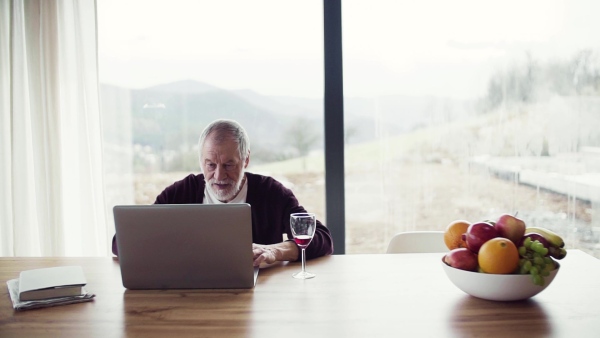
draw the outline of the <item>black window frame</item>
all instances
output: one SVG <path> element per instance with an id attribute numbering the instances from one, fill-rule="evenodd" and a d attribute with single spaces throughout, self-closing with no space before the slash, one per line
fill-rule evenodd
<path id="1" fill-rule="evenodd" d="M 334 254 L 345 254 L 345 187 L 344 154 L 344 113 L 342 45 L 341 0 L 323 0 L 324 36 L 324 121 L 325 155 L 325 176 L 326 224 L 332 233 L 334 248 Z"/>

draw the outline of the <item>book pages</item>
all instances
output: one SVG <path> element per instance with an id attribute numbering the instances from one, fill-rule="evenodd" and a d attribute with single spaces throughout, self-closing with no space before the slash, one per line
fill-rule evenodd
<path id="1" fill-rule="evenodd" d="M 38 300 L 26 301 L 19 301 L 19 279 L 13 279 L 6 282 L 8 287 L 9 293 L 14 309 L 18 311 L 25 310 L 71 304 L 92 301 L 95 296 L 96 295 L 88 293 L 84 288 L 82 294 L 76 296 L 62 297 Z"/>

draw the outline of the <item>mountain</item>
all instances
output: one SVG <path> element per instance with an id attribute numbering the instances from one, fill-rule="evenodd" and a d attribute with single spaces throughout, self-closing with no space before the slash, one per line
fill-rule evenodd
<path id="1" fill-rule="evenodd" d="M 344 104 L 344 122 L 349 143 L 360 143 L 373 140 L 377 137 L 398 135 L 426 125 L 442 122 L 459 118 L 465 114 L 465 102 L 461 101 L 442 98 L 405 96 L 401 95 L 389 95 L 371 98 L 351 97 L 345 97 Z M 302 117 L 317 121 L 323 121 L 324 105 L 323 99 L 315 99 L 285 96 L 265 96 L 250 90 L 237 90 L 233 92 L 256 106 L 263 108 L 279 116 L 294 117 Z"/>
<path id="2" fill-rule="evenodd" d="M 214 87 L 202 86 L 186 81 L 144 89 L 131 91 L 132 114 L 134 122 L 134 141 L 139 144 L 157 146 L 162 144 L 169 149 L 176 149 L 182 144 L 195 144 L 204 127 L 213 120 L 222 118 L 236 120 L 244 126 L 252 139 L 259 139 L 263 146 L 278 144 L 286 127 L 287 120 L 263 108 L 256 106 L 231 92 Z M 270 135 L 270 137 L 257 137 L 260 135 Z M 160 133 L 164 139 L 156 136 Z"/>
<path id="3" fill-rule="evenodd" d="M 144 89 L 145 91 L 152 92 L 160 92 L 183 93 L 189 94 L 192 93 L 204 93 L 212 91 L 221 90 L 220 88 L 201 82 L 193 80 L 188 79 L 165 84 L 158 85 Z"/>
<path id="4" fill-rule="evenodd" d="M 265 96 L 254 91 L 245 89 L 246 90 L 235 90 L 234 93 L 253 104 L 278 114 L 282 114 L 288 116 L 300 116 L 309 117 L 315 119 L 322 119 L 323 113 L 323 99 L 318 99 L 302 98 L 283 96 Z"/>
<path id="5" fill-rule="evenodd" d="M 245 127 L 251 139 L 252 149 L 266 157 L 279 157 L 275 152 L 289 152 L 292 146 L 287 135 L 294 126 L 302 132 L 314 134 L 320 140 L 312 147 L 321 149 L 323 142 L 323 100 L 284 96 L 266 96 L 251 90 L 225 90 L 209 84 L 192 80 L 183 80 L 140 89 L 128 89 L 102 84 L 101 91 L 103 114 L 119 124 L 107 120 L 105 135 L 117 141 L 124 138 L 132 139 L 132 143 L 157 149 L 179 151 L 195 145 L 202 130 L 211 121 L 221 118 L 235 119 Z M 372 98 L 346 97 L 344 104 L 344 122 L 348 143 L 361 143 L 380 137 L 394 136 L 425 126 L 457 119 L 469 112 L 469 103 L 438 98 L 401 96 L 397 95 Z"/>
<path id="6" fill-rule="evenodd" d="M 286 134 L 290 128 L 296 124 L 299 117 L 293 114 L 287 115 L 269 105 L 258 104 L 258 100 L 252 100 L 230 91 L 197 81 L 186 80 L 140 89 L 127 89 L 101 83 L 101 102 L 104 120 L 106 138 L 120 144 L 132 143 L 156 149 L 178 151 L 188 149 L 196 144 L 199 136 L 206 125 L 216 119 L 234 119 L 241 123 L 247 131 L 251 140 L 253 152 L 266 157 L 282 156 L 271 153 L 275 150 L 280 151 L 290 147 Z M 322 127 L 310 128 L 318 132 L 322 132 Z M 262 100 L 269 101 L 268 96 Z"/>

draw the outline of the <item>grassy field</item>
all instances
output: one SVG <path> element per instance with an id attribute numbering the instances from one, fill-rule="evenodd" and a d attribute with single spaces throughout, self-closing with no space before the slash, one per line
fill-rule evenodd
<path id="1" fill-rule="evenodd" d="M 472 171 L 467 167 L 450 163 L 422 162 L 407 161 L 390 168 L 351 167 L 346 172 L 346 253 L 384 253 L 391 238 L 397 232 L 419 230 L 443 230 L 447 224 L 456 219 L 475 221 L 495 218 L 505 212 L 513 213 L 519 211 L 519 216 L 532 226 L 544 226 L 555 230 L 565 237 L 568 248 L 579 248 L 600 258 L 597 235 L 592 231 L 590 214 L 594 213 L 589 203 L 576 201 L 574 207 L 567 197 L 523 186 L 482 173 Z M 290 169 L 286 172 L 278 172 L 271 168 L 255 167 L 249 171 L 272 175 L 291 188 L 307 210 L 317 213 L 320 220 L 326 220 L 325 201 L 325 185 L 322 171 L 311 171 L 299 172 Z M 137 203 L 153 203 L 155 196 L 164 188 L 188 173 L 170 173 L 151 178 L 138 177 Z M 296 167 L 299 161 L 288 161 L 291 168 Z"/>
<path id="2" fill-rule="evenodd" d="M 443 230 L 447 224 L 456 219 L 475 221 L 494 218 L 505 212 L 517 212 L 530 226 L 544 226 L 558 231 L 566 240 L 568 248 L 579 248 L 600 258 L 597 240 L 590 228 L 590 204 L 577 201 L 575 213 L 578 221 L 574 222 L 566 213 L 572 207 L 567 197 L 519 185 L 479 173 L 471 173 L 466 169 L 452 164 L 430 163 L 406 163 L 380 181 L 379 175 L 372 175 L 372 171 L 366 172 L 354 171 L 346 176 L 346 253 L 384 253 L 391 238 L 397 232 L 419 230 Z M 318 172 L 295 173 L 291 172 L 273 175 L 290 187 L 307 210 L 317 213 L 320 220 L 326 220 L 323 174 Z M 153 203 L 155 196 L 164 188 L 188 173 L 170 173 L 151 178 L 140 176 L 137 181 L 138 189 L 147 193 L 137 195 L 137 203 Z M 252 172 L 263 172 L 259 167 Z"/>

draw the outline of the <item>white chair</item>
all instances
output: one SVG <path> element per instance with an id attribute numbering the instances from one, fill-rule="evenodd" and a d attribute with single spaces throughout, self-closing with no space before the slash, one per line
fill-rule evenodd
<path id="1" fill-rule="evenodd" d="M 404 232 L 394 235 L 390 241 L 387 249 L 387 253 L 441 253 L 449 251 L 444 242 L 444 231 L 413 231 L 411 232 Z"/>

